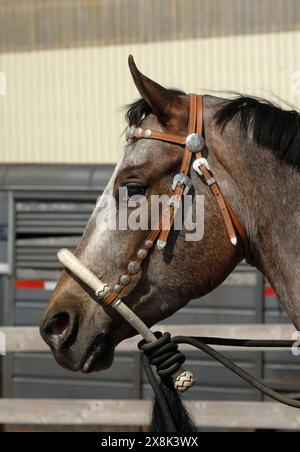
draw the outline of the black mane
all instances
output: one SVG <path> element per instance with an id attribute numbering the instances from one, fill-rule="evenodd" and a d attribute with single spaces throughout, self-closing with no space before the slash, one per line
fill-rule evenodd
<path id="1" fill-rule="evenodd" d="M 294 110 L 283 110 L 270 102 L 255 98 L 241 96 L 233 100 L 225 100 L 215 116 L 216 122 L 223 130 L 231 120 L 237 119 L 239 128 L 246 138 L 251 134 L 252 139 L 260 146 L 267 148 L 273 152 L 281 161 L 300 169 L 300 113 Z"/>
<path id="2" fill-rule="evenodd" d="M 149 115 L 152 111 L 150 107 L 147 103 L 143 98 L 140 99 L 130 104 L 125 107 L 126 113 L 125 118 L 129 125 L 130 126 L 134 125 L 136 126 L 140 126 L 144 118 Z M 184 92 L 176 89 L 169 89 L 170 92 L 175 95 L 179 97 L 179 96 L 186 95 Z"/>
<path id="3" fill-rule="evenodd" d="M 273 152 L 280 160 L 295 167 L 300 171 L 300 114 L 295 110 L 284 110 L 268 101 L 252 97 L 239 96 L 238 98 L 231 100 L 224 100 L 220 108 L 215 115 L 215 119 L 218 125 L 224 130 L 230 121 L 236 118 L 240 132 L 244 135 L 245 139 L 251 137 L 257 145 L 267 148 Z M 140 99 L 126 106 L 126 120 L 130 126 L 133 125 L 139 126 L 145 117 L 151 113 L 151 108 L 144 99 Z M 178 96 L 186 95 L 183 91 L 172 89 L 169 91 Z"/>

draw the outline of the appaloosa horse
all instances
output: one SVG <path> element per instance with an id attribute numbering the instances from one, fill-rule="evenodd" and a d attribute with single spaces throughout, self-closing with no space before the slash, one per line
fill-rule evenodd
<path id="1" fill-rule="evenodd" d="M 292 322 L 300 330 L 300 214 L 300 115 L 295 111 L 285 111 L 267 102 L 248 97 L 239 97 L 231 101 L 205 95 L 203 109 L 203 124 L 206 147 L 203 152 L 228 203 L 245 229 L 250 247 L 247 256 L 248 261 L 262 271 L 275 290 Z M 148 326 L 169 317 L 192 299 L 207 294 L 220 285 L 244 257 L 242 247 L 229 240 L 222 214 L 210 186 L 192 169 L 189 174 L 192 184 L 193 195 L 203 195 L 205 200 L 204 237 L 197 241 L 185 241 L 185 231 L 172 231 L 167 246 L 163 249 L 153 248 L 152 253 L 145 261 L 141 271 L 134 275 L 124 290 L 123 299 Z M 116 345 L 136 332 L 110 307 L 95 301 L 95 297 L 70 274 L 64 270 L 41 322 L 41 333 L 59 364 L 73 371 L 89 372 L 102 370 L 111 366 Z M 122 157 L 104 193 L 118 199 L 120 186 L 126 189 L 128 202 L 134 195 L 144 195 L 149 199 L 156 194 L 172 194 L 172 181 L 181 165 L 184 150 L 181 144 L 129 134 Z M 114 287 L 148 234 L 145 230 L 120 230 L 107 227 L 108 221 L 115 214 L 112 204 L 99 201 L 90 219 L 75 255 L 103 281 Z M 131 73 L 142 98 L 130 106 L 126 115 L 129 126 L 186 137 L 189 117 L 189 98 L 185 93 L 164 88 L 141 73 L 130 58 Z"/>

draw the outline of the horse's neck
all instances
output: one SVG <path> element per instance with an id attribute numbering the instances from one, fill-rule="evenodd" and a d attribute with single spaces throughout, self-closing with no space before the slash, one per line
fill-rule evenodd
<path id="1" fill-rule="evenodd" d="M 246 226 L 251 245 L 255 264 L 264 274 L 276 292 L 290 318 L 298 329 L 300 329 L 300 172 L 279 161 L 270 151 L 259 149 L 255 146 L 248 149 L 241 149 L 219 136 L 210 149 L 210 153 L 221 187 L 240 219 Z"/>

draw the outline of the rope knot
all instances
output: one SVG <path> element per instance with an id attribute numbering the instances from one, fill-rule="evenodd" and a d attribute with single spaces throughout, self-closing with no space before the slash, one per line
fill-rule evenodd
<path id="1" fill-rule="evenodd" d="M 151 343 L 147 343 L 143 340 L 138 344 L 138 348 L 145 353 L 149 360 L 151 365 L 157 367 L 157 372 L 160 377 L 169 377 L 173 375 L 180 369 L 186 358 L 178 349 L 178 345 L 172 342 L 171 335 L 168 333 L 155 332 L 154 334 L 158 341 Z"/>

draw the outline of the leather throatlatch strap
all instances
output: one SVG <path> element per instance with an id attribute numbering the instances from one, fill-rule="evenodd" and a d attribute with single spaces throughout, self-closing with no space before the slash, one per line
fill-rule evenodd
<path id="1" fill-rule="evenodd" d="M 234 246 L 238 245 L 237 244 L 237 237 L 235 229 L 228 209 L 226 204 L 225 199 L 210 167 L 206 164 L 207 160 L 203 158 L 203 155 L 201 151 L 196 153 L 196 158 L 199 162 L 198 168 L 202 174 L 206 182 L 214 196 L 218 204 L 223 217 L 228 234 L 231 241 Z M 203 128 L 203 97 L 198 95 L 197 102 L 197 133 L 202 136 Z"/>
<path id="2" fill-rule="evenodd" d="M 242 224 L 240 222 L 234 211 L 231 207 L 228 201 L 223 194 L 209 165 L 205 166 L 206 159 L 202 160 L 203 163 L 200 162 L 203 157 L 201 150 L 196 155 L 196 160 L 200 159 L 199 169 L 208 185 L 218 204 L 223 217 L 228 234 L 232 244 L 236 246 L 238 242 L 237 232 L 242 241 L 244 255 L 247 259 L 250 253 L 250 246 L 246 231 Z M 203 136 L 203 126 L 204 122 L 203 115 L 203 96 L 198 95 L 197 98 L 197 133 L 201 136 Z"/>
<path id="3" fill-rule="evenodd" d="M 194 153 L 196 158 L 193 165 L 194 169 L 203 179 L 209 187 L 216 200 L 222 214 L 228 235 L 234 247 L 238 247 L 238 236 L 241 237 L 243 248 L 240 253 L 250 259 L 250 246 L 246 231 L 233 210 L 224 196 L 206 159 L 203 156 L 202 151 L 205 143 L 204 140 L 202 149 L 195 152 L 190 149 L 187 143 L 187 139 L 190 135 L 195 133 L 203 139 L 203 95 L 189 94 L 189 110 L 188 137 L 184 137 L 179 135 L 145 129 L 141 127 L 131 126 L 126 137 L 138 139 L 154 139 L 186 146 L 185 147 L 179 176 L 188 177 Z M 175 216 L 180 206 L 182 198 L 186 191 L 186 184 L 180 180 L 174 188 L 169 208 L 161 216 L 155 229 L 150 232 L 140 249 L 137 251 L 135 259 L 129 263 L 127 271 L 120 278 L 118 283 L 104 299 L 105 304 L 110 304 L 116 299 L 122 297 L 124 291 L 127 287 L 126 296 L 132 290 L 139 279 L 143 262 L 149 254 L 156 241 L 159 249 L 164 249 L 167 243 L 174 222 Z M 131 285 L 134 278 L 135 284 Z"/>

